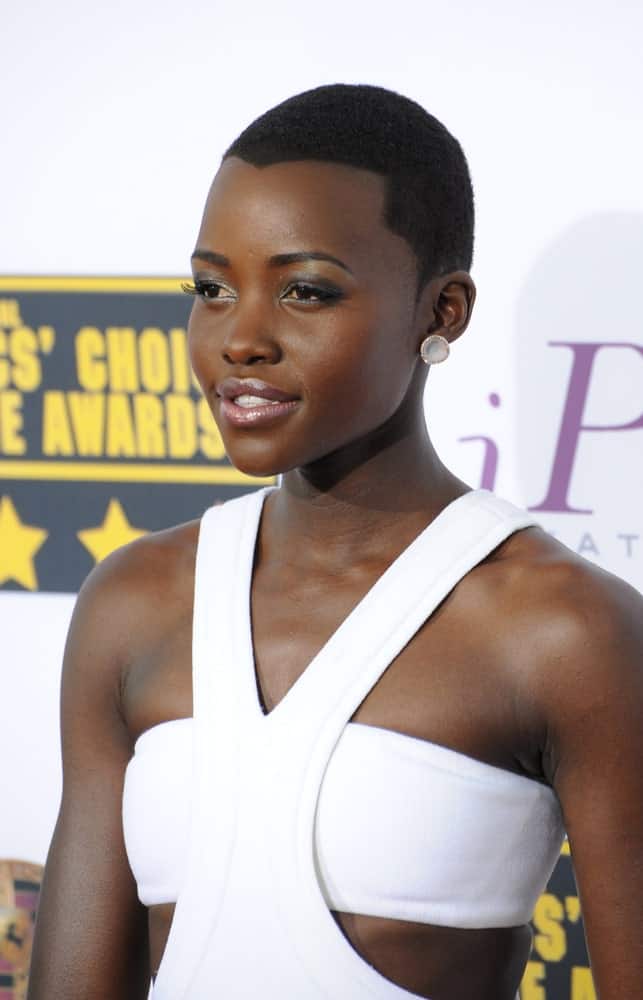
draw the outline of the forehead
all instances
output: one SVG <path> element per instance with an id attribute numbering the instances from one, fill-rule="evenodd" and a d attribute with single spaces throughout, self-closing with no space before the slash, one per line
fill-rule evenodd
<path id="1" fill-rule="evenodd" d="M 389 230 L 384 222 L 386 179 L 370 171 L 343 165 L 312 161 L 297 161 L 257 167 L 231 156 L 222 165 L 210 189 L 199 237 L 199 245 L 223 252 L 232 251 L 230 244 L 268 254 L 286 250 L 321 249 L 352 254 L 357 257 L 379 255 L 395 259 L 399 265 L 414 264 L 414 257 L 406 241 Z"/>

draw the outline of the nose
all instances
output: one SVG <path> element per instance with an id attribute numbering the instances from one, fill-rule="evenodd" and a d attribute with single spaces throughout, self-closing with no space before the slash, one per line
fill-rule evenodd
<path id="1" fill-rule="evenodd" d="M 240 366 L 250 366 L 263 363 L 274 364 L 280 360 L 282 352 L 277 340 L 270 330 L 265 315 L 257 310 L 243 314 L 238 313 L 231 321 L 221 346 L 222 358 L 231 365 Z"/>

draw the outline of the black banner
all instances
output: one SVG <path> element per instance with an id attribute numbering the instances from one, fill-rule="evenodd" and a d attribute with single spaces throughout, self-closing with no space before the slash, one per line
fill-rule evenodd
<path id="1" fill-rule="evenodd" d="M 93 565 L 118 546 L 147 531 L 161 529 L 199 516 L 212 503 L 238 494 L 266 481 L 245 476 L 228 463 L 216 425 L 191 375 L 187 351 L 186 325 L 191 301 L 181 293 L 178 278 L 0 278 L 0 584 L 1 588 L 75 592 Z"/>

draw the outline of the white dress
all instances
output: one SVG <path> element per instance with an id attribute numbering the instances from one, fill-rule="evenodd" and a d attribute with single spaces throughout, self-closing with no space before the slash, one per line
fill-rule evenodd
<path id="1" fill-rule="evenodd" d="M 330 909 L 460 927 L 509 927 L 525 923 L 556 862 L 564 832 L 555 793 L 540 783 L 481 762 L 444 747 L 348 720 L 391 662 L 460 579 L 512 533 L 535 522 L 528 514 L 482 490 L 455 499 L 400 555 L 335 632 L 280 703 L 266 716 L 257 695 L 250 618 L 250 582 L 264 490 L 208 510 L 202 520 L 196 564 L 193 648 L 193 720 L 172 720 L 142 734 L 127 772 L 124 797 L 124 829 L 129 857 L 144 903 L 176 901 L 175 915 L 153 992 L 154 1000 L 391 1000 L 417 996 L 389 981 L 356 953 L 335 922 Z"/>

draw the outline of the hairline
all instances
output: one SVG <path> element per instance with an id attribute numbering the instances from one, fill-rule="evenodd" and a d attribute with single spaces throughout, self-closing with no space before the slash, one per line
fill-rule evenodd
<path id="1" fill-rule="evenodd" d="M 423 276 L 422 260 L 419 254 L 408 238 L 391 227 L 389 216 L 392 193 L 394 188 L 395 170 L 386 171 L 346 162 L 340 159 L 332 159 L 324 157 L 304 156 L 284 156 L 265 163 L 256 163 L 250 158 L 235 151 L 225 151 L 221 161 L 221 166 L 230 159 L 235 159 L 261 170 L 275 165 L 294 163 L 308 163 L 340 167 L 372 174 L 383 179 L 385 186 L 381 220 L 388 231 L 402 239 L 409 248 L 415 261 L 417 290 L 416 301 L 427 284 L 434 278 L 442 276 L 443 272 L 432 270 L 430 274 Z"/>

